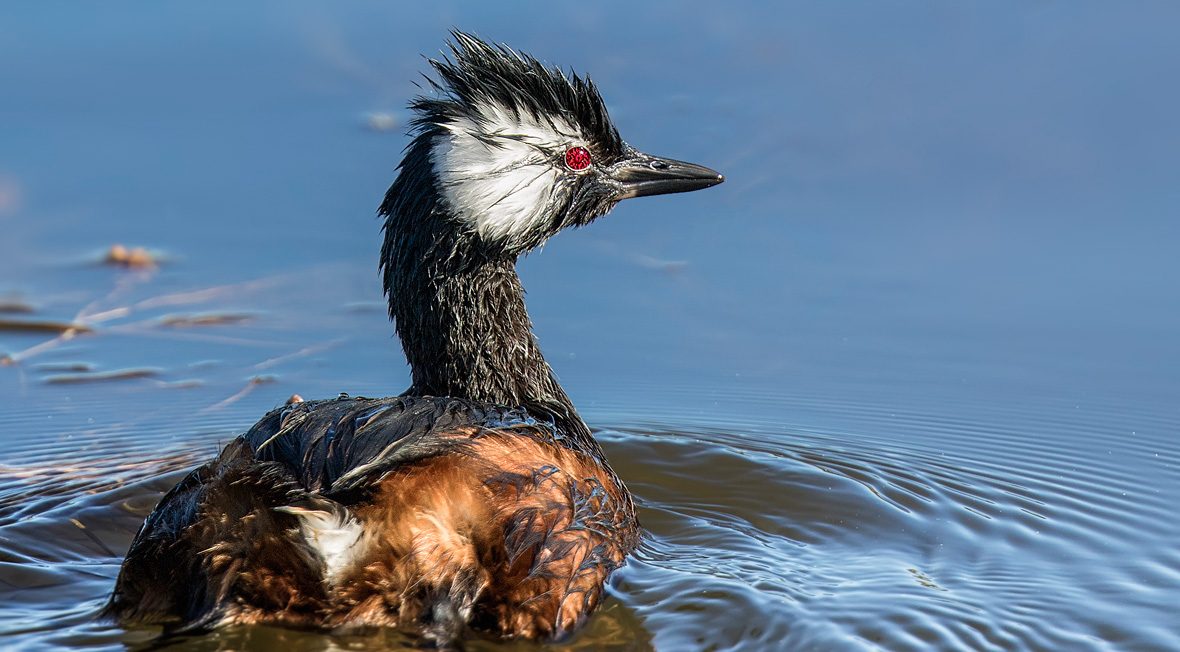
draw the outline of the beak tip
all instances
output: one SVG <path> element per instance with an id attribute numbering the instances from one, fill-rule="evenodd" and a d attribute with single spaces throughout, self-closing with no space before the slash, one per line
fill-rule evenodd
<path id="1" fill-rule="evenodd" d="M 620 198 L 628 198 L 686 192 L 712 187 L 725 181 L 725 176 L 715 170 L 703 166 L 676 160 L 635 153 L 633 157 L 620 163 L 610 174 L 620 185 Z"/>

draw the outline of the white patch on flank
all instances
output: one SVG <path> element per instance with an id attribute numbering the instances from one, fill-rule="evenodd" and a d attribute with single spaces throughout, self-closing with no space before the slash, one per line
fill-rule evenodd
<path id="1" fill-rule="evenodd" d="M 562 157 L 567 148 L 578 145 L 585 146 L 585 140 L 574 126 L 559 117 L 549 120 L 536 120 L 526 113 L 516 116 L 510 109 L 494 104 L 482 104 L 477 110 L 475 119 L 463 118 L 446 125 L 447 133 L 436 141 L 432 150 L 432 163 L 440 182 L 442 198 L 453 213 L 469 221 L 484 239 L 512 244 L 546 221 L 546 209 L 551 203 L 560 179 L 567 174 Z"/>
<path id="2" fill-rule="evenodd" d="M 332 585 L 340 575 L 345 570 L 363 553 L 366 546 L 362 540 L 364 529 L 361 523 L 343 506 L 333 505 L 327 510 L 311 509 L 295 506 L 282 506 L 274 509 L 299 517 L 300 531 L 310 547 L 320 555 L 326 567 L 325 580 Z"/>

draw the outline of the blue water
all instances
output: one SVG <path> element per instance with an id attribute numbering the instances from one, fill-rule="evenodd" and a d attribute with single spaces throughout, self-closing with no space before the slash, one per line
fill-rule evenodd
<path id="1" fill-rule="evenodd" d="M 545 352 L 641 505 L 648 540 L 621 574 L 610 601 L 569 647 L 587 649 L 1180 650 L 1180 523 L 1180 150 L 1179 5 L 1069 2 L 920 4 L 546 3 L 502 5 L 272 2 L 243 4 L 4 4 L 0 16 L 0 321 L 77 321 L 94 329 L 73 337 L 0 327 L 0 504 L 0 647 L 136 649 L 155 635 L 94 621 L 137 525 L 178 475 L 289 396 L 392 395 L 408 386 L 408 371 L 386 319 L 376 272 L 379 224 L 374 214 L 406 142 L 406 102 L 450 27 L 461 27 L 594 77 L 624 138 L 641 149 L 718 168 L 728 181 L 711 191 L 627 202 L 592 227 L 560 236 L 520 263 L 531 311 Z M 175 649 L 373 648 L 404 643 L 387 633 L 345 639 L 260 627 L 173 642 Z M 148 270 L 123 270 L 99 262 L 113 243 L 146 247 L 160 262 Z M 195 314 L 245 318 L 185 327 L 166 320 Z"/>

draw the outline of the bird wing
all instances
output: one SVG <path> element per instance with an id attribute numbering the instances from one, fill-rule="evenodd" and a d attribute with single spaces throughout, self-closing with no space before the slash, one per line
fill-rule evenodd
<path id="1" fill-rule="evenodd" d="M 285 467 L 305 490 L 327 496 L 339 495 L 363 488 L 395 468 L 452 451 L 463 444 L 463 439 L 439 436 L 463 427 L 496 428 L 526 425 L 546 427 L 521 410 L 444 397 L 397 397 L 376 399 L 343 397 L 339 399 L 295 403 L 272 411 L 241 437 L 252 450 L 257 461 L 277 463 Z"/>

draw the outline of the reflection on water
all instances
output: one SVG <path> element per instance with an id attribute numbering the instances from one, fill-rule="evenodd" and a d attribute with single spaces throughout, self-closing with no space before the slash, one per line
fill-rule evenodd
<path id="1" fill-rule="evenodd" d="M 0 69 L 0 646 L 36 649 L 381 649 L 414 644 L 386 631 L 331 636 L 272 628 L 239 628 L 165 641 L 95 620 L 136 527 L 180 475 L 289 396 L 390 395 L 407 386 L 407 372 L 385 317 L 375 270 L 378 225 L 371 215 L 393 173 L 420 52 L 436 52 L 453 24 L 594 74 L 626 138 L 638 146 L 717 167 L 729 180 L 714 192 L 627 205 L 591 228 L 561 237 L 521 264 L 542 346 L 639 501 L 647 538 L 588 627 L 558 649 L 802 649 L 1179 650 L 1180 553 L 1174 507 L 1180 499 L 1180 286 L 1175 259 L 1180 93 L 1171 83 L 1176 9 L 1042 4 L 1012 8 L 768 8 L 752 5 L 536 5 L 525 24 L 488 6 L 436 13 L 377 3 L 337 7 L 288 2 L 207 8 L 0 7 Z M 470 649 L 536 648 L 473 640 Z"/>

